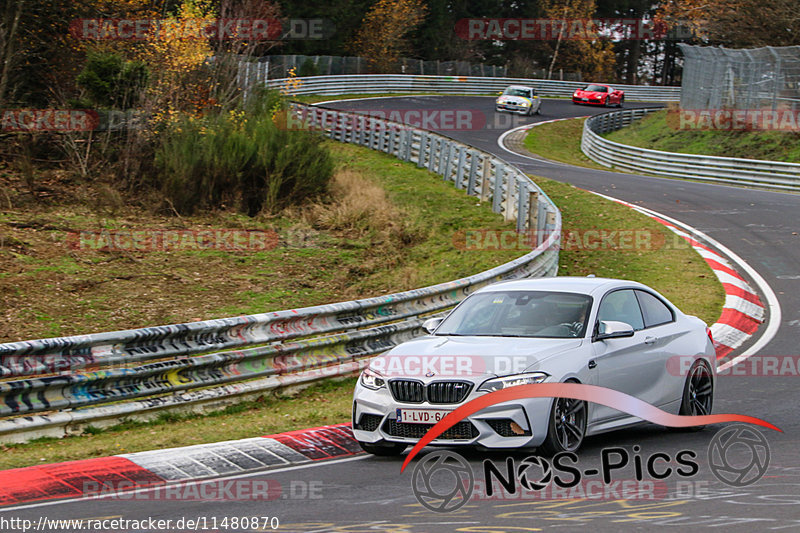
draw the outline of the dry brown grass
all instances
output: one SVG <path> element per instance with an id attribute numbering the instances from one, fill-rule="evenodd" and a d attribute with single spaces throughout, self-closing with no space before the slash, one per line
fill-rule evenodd
<path id="1" fill-rule="evenodd" d="M 370 235 L 375 245 L 388 244 L 394 247 L 404 247 L 419 241 L 424 236 L 420 228 L 412 226 L 408 221 L 413 218 L 389 200 L 384 189 L 357 170 L 342 167 L 335 174 L 330 186 L 330 196 L 327 202 L 314 204 L 305 209 L 301 216 L 308 223 L 315 228 L 343 232 L 355 237 Z"/>
<path id="2" fill-rule="evenodd" d="M 399 218 L 399 210 L 387 199 L 385 191 L 358 172 L 350 169 L 340 169 L 335 175 L 330 186 L 331 195 L 328 203 L 317 203 L 309 207 L 304 214 L 304 218 L 313 225 L 321 228 L 348 231 L 365 232 L 369 230 L 385 231 L 396 225 Z"/>

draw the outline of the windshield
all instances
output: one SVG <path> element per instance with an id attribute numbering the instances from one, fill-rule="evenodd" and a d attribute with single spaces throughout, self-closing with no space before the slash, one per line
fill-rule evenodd
<path id="1" fill-rule="evenodd" d="M 512 88 L 507 88 L 503 94 L 505 95 L 512 96 L 527 97 L 527 98 L 531 97 L 531 91 L 526 89 Z"/>
<path id="2" fill-rule="evenodd" d="M 469 297 L 447 317 L 436 331 L 436 335 L 571 338 L 583 337 L 585 332 L 592 301 L 591 297 L 580 294 L 544 291 L 496 291 L 475 294 Z"/>
<path id="3" fill-rule="evenodd" d="M 601 92 L 604 93 L 608 91 L 608 87 L 600 85 L 594 85 L 594 84 L 586 87 L 584 90 L 585 91 Z"/>

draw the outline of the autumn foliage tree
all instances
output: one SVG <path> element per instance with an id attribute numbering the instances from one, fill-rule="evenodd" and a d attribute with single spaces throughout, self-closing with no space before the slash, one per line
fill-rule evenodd
<path id="1" fill-rule="evenodd" d="M 581 72 L 585 78 L 600 81 L 610 81 L 613 77 L 615 62 L 613 46 L 608 40 L 598 38 L 593 40 L 583 39 L 568 39 L 563 30 L 557 36 L 552 46 L 553 50 L 548 70 L 548 78 L 552 78 L 554 69 L 558 67 L 568 71 Z M 557 20 L 588 20 L 594 17 L 596 9 L 596 0 L 543 0 L 542 7 L 546 18 Z"/>
<path id="2" fill-rule="evenodd" d="M 379 0 L 369 11 L 363 20 L 351 47 L 352 51 L 357 55 L 366 57 L 372 70 L 376 72 L 390 72 L 396 69 L 402 55 L 410 52 L 409 47 L 408 35 L 424 21 L 427 9 L 421 0 Z"/>
<path id="3" fill-rule="evenodd" d="M 697 37 L 708 44 L 721 45 L 733 48 L 741 48 L 771 46 L 787 46 L 800 44 L 800 18 L 797 0 L 771 0 L 767 2 L 760 0 L 664 0 L 657 14 L 669 24 L 688 24 Z"/>

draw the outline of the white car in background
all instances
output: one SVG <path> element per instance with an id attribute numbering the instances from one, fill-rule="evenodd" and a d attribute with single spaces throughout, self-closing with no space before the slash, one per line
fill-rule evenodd
<path id="1" fill-rule="evenodd" d="M 715 385 L 715 350 L 709 327 L 697 317 L 685 315 L 656 291 L 638 282 L 600 278 L 554 277 L 500 282 L 481 289 L 466 298 L 445 318 L 430 319 L 422 326 L 429 334 L 404 343 L 373 359 L 355 386 L 353 410 L 353 433 L 365 451 L 378 455 L 399 454 L 422 438 L 430 427 L 454 409 L 487 393 L 523 384 L 572 382 L 600 386 L 626 393 L 672 414 L 711 415 Z M 475 445 L 487 448 L 538 447 L 545 453 L 573 452 L 581 446 L 584 437 L 642 423 L 636 416 L 602 405 L 571 398 L 528 398 L 489 406 L 464 419 L 432 441 L 437 445 Z"/>
<path id="2" fill-rule="evenodd" d="M 516 85 L 513 85 L 506 88 L 500 96 L 496 100 L 496 112 L 508 111 L 526 115 L 540 114 L 541 110 L 541 100 L 533 87 Z"/>

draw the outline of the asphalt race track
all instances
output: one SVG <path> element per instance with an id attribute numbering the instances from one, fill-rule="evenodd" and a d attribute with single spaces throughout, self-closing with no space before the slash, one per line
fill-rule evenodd
<path id="1" fill-rule="evenodd" d="M 660 532 L 712 528 L 719 531 L 800 531 L 800 426 L 797 415 L 800 402 L 800 377 L 795 369 L 782 376 L 723 376 L 718 382 L 714 412 L 745 414 L 762 418 L 783 429 L 783 434 L 763 429 L 772 454 L 765 476 L 751 486 L 733 487 L 719 481 L 709 468 L 706 451 L 719 426 L 692 433 L 673 432 L 653 425 L 587 439 L 577 465 L 582 472 L 600 468 L 603 448 L 623 446 L 632 456 L 629 466 L 614 472 L 614 481 L 634 479 L 633 454 L 639 454 L 644 462 L 657 451 L 674 460 L 680 451 L 694 451 L 700 470 L 690 477 L 671 476 L 659 482 L 655 498 L 624 500 L 612 491 L 603 498 L 544 499 L 517 494 L 493 501 L 473 496 L 466 506 L 449 513 L 435 513 L 419 505 L 411 489 L 412 470 L 418 459 L 401 475 L 402 458 L 377 458 L 363 455 L 269 471 L 235 481 L 259 479 L 281 484 L 281 495 L 272 501 L 177 501 L 168 497 L 152 498 L 145 494 L 129 498 L 52 502 L 0 512 L 0 518 L 13 516 L 32 519 L 109 517 L 173 519 L 206 517 L 206 523 L 226 517 L 278 517 L 281 531 L 353 532 L 519 532 L 543 530 L 639 531 Z M 734 251 L 760 273 L 777 295 L 783 316 L 776 336 L 760 351 L 759 356 L 797 356 L 800 327 L 800 196 L 725 186 L 591 170 L 517 156 L 498 147 L 498 137 L 508 128 L 521 124 L 598 113 L 605 110 L 575 106 L 566 100 L 545 100 L 541 116 L 525 117 L 495 116 L 492 97 L 426 96 L 329 103 L 338 109 L 429 110 L 478 110 L 488 119 L 483 127 L 442 130 L 449 136 L 494 153 L 530 173 L 570 183 L 658 211 L 701 230 Z M 483 460 L 488 457 L 503 466 L 507 453 L 465 452 L 477 479 L 484 479 Z M 260 526 L 256 528 L 216 528 L 220 531 L 271 530 Z M 754 335 L 753 342 L 766 330 L 766 324 Z M 516 453 L 512 456 L 518 461 L 530 454 Z M 586 474 L 586 480 L 599 480 L 598 475 Z M 626 103 L 629 108 L 644 104 Z"/>

